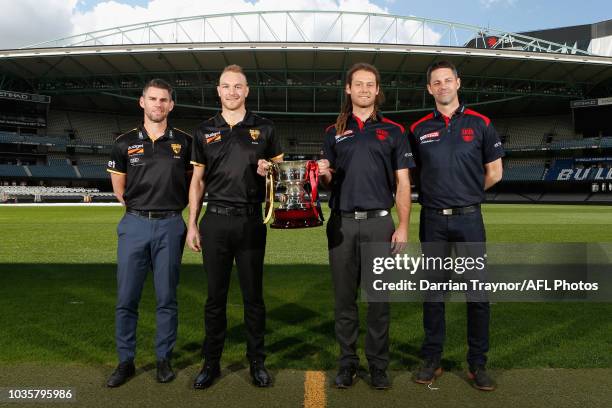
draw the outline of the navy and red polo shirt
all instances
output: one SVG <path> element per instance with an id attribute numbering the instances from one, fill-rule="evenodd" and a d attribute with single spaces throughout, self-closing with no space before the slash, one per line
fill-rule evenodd
<path id="1" fill-rule="evenodd" d="M 323 145 L 323 157 L 328 160 L 335 171 L 332 178 L 331 193 L 329 205 L 332 210 L 349 211 L 362 211 L 392 208 L 394 201 L 394 193 L 396 189 L 395 170 L 415 167 L 408 138 L 404 127 L 378 114 L 374 118 L 370 118 L 364 122 L 354 115 L 348 118 L 345 132 L 338 135 L 334 124 L 327 128 Z"/>
<path id="2" fill-rule="evenodd" d="M 439 209 L 446 208 L 463 207 L 480 203 L 485 200 L 484 183 L 485 173 L 484 164 L 492 162 L 504 156 L 504 151 L 500 139 L 489 118 L 473 110 L 461 105 L 450 118 L 436 110 L 412 124 L 410 128 L 410 141 L 417 165 L 419 186 L 419 202 L 424 206 Z"/>

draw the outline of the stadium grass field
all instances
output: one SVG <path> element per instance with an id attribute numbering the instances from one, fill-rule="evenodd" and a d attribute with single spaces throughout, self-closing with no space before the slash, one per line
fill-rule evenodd
<path id="1" fill-rule="evenodd" d="M 116 363 L 113 338 L 115 289 L 116 225 L 123 213 L 120 207 L 0 207 L 1 244 L 0 249 L 0 307 L 2 311 L 2 333 L 0 337 L 0 387 L 7 386 L 6 381 L 21 381 L 30 385 L 54 367 L 72 367 L 76 379 L 87 377 L 78 370 L 98 373 L 87 384 L 102 392 L 101 385 Z M 247 390 L 245 396 L 253 394 L 254 401 L 266 401 L 262 406 L 294 406 L 294 400 L 301 405 L 309 394 L 303 390 L 303 371 L 316 372 L 335 369 L 337 352 L 333 331 L 333 302 L 324 228 L 285 231 L 269 230 L 265 268 L 264 287 L 267 310 L 267 364 L 277 378 L 276 394 L 280 385 L 297 383 L 298 391 L 276 396 L 271 400 L 254 390 Z M 541 373 L 542 369 L 586 369 L 588 382 L 604 378 L 604 383 L 593 387 L 612 400 L 610 377 L 612 366 L 612 303 L 497 303 L 492 305 L 491 351 L 488 366 L 494 370 L 523 369 L 527 372 Z M 609 242 L 612 223 L 612 206 L 505 205 L 484 206 L 488 242 Z M 200 362 L 200 347 L 203 336 L 203 314 L 206 286 L 200 255 L 185 249 L 179 289 L 179 329 L 174 366 L 181 372 L 178 390 L 187 390 Z M 392 308 L 390 369 L 397 373 L 394 390 L 404 382 L 411 387 L 407 371 L 416 368 L 422 335 L 420 303 L 393 303 Z M 233 406 L 231 384 L 249 388 L 245 369 L 245 340 L 242 303 L 237 278 L 234 273 L 229 296 L 228 315 L 228 333 L 222 365 L 229 374 L 221 387 L 206 396 Z M 151 279 L 149 275 L 140 306 L 137 365 L 154 373 L 155 304 Z M 465 304 L 448 304 L 447 309 L 447 338 L 443 364 L 447 370 L 458 372 L 465 367 Z M 551 377 L 549 387 L 559 387 L 574 379 L 574 375 L 562 370 L 561 377 Z M 419 206 L 414 205 L 409 240 L 417 242 Z M 133 381 L 132 393 L 140 380 L 150 392 L 158 386 L 150 373 Z M 337 392 L 332 390 L 326 399 L 329 406 L 345 406 Z M 350 398 L 368 398 L 366 386 Z M 366 307 L 361 303 L 362 324 Z M 395 406 L 391 397 L 386 396 L 389 406 Z M 508 375 L 505 382 L 512 383 L 514 376 Z M 457 387 L 465 386 L 465 380 L 459 380 Z M 363 332 L 359 338 L 363 349 Z M 295 380 L 291 372 L 300 373 Z"/>

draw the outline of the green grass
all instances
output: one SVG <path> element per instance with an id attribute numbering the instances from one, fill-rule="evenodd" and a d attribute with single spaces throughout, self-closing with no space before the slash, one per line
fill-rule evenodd
<path id="1" fill-rule="evenodd" d="M 121 208 L 95 207 L 73 207 L 27 208 L 0 207 L 0 307 L 3 313 L 0 340 L 0 363 L 75 363 L 113 365 L 116 360 L 114 348 L 114 307 L 115 295 L 116 225 L 122 214 Z M 324 227 L 289 231 L 269 230 L 264 283 L 268 319 L 266 342 L 269 366 L 273 368 L 332 369 L 336 364 L 337 349 L 333 332 L 333 301 Z M 499 303 L 492 306 L 490 367 L 515 368 L 559 367 L 572 368 L 612 367 L 612 304 L 554 303 Z M 603 242 L 611 240 L 612 208 L 603 206 L 493 205 L 484 209 L 488 240 L 492 242 Z M 179 289 L 179 335 L 176 350 L 176 365 L 183 368 L 200 361 L 206 283 L 200 256 L 186 249 Z M 391 343 L 391 369 L 402 369 L 416 365 L 422 335 L 420 303 L 393 303 L 392 308 Z M 242 302 L 237 277 L 233 274 L 228 309 L 228 335 L 224 355 L 225 365 L 242 361 L 245 350 Z M 445 365 L 451 368 L 464 365 L 465 357 L 465 304 L 448 304 Z M 150 275 L 141 301 L 138 331 L 138 358 L 140 362 L 154 361 L 155 306 Z M 418 241 L 418 206 L 414 207 L 409 240 Z M 359 304 L 363 324 L 366 304 Z"/>

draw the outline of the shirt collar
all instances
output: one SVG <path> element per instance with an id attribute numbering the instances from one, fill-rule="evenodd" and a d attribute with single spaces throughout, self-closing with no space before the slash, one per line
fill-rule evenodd
<path id="1" fill-rule="evenodd" d="M 254 118 L 255 119 L 254 115 L 251 111 L 247 109 L 244 117 L 242 121 L 235 125 L 252 126 L 255 124 Z M 215 127 L 220 128 L 225 127 L 229 127 L 229 125 L 226 121 L 222 115 L 220 110 L 213 118 L 214 123 Z"/>
<path id="2" fill-rule="evenodd" d="M 160 140 L 166 138 L 170 139 L 174 139 L 174 132 L 172 127 L 168 121 L 167 125 L 163 135 L 157 139 L 155 140 Z M 141 123 L 138 127 L 138 139 L 143 140 L 147 139 L 151 140 L 144 126 L 144 123 Z"/>
<path id="3" fill-rule="evenodd" d="M 364 125 L 370 122 L 381 122 L 383 117 L 381 113 L 377 111 L 375 115 L 375 120 L 374 120 L 370 117 L 364 122 L 355 115 L 352 112 L 349 118 L 350 121 L 357 125 L 361 124 Z"/>
<path id="4" fill-rule="evenodd" d="M 464 104 L 460 104 L 456 111 L 455 111 L 451 117 L 451 118 L 455 116 L 463 114 L 466 108 Z M 445 116 L 435 108 L 433 114 L 434 114 L 434 118 L 438 118 L 443 117 Z"/>

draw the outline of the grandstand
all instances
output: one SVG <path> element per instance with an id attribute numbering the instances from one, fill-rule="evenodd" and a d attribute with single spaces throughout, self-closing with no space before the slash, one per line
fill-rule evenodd
<path id="1" fill-rule="evenodd" d="M 0 53 L 0 73 L 6 77 L 11 88 L 2 98 L 18 95 L 19 105 L 15 109 L 10 98 L 0 105 L 0 182 L 2 185 L 63 185 L 112 190 L 105 167 L 114 138 L 140 124 L 143 116 L 137 102 L 144 82 L 153 77 L 163 77 L 175 86 L 176 106 L 170 117 L 171 124 L 189 133 L 204 119 L 214 114 L 218 107 L 215 86 L 218 73 L 228 62 L 243 65 L 251 86 L 248 107 L 273 120 L 287 156 L 312 158 L 320 153 L 323 130 L 332 123 L 342 101 L 344 72 L 354 61 L 373 62 L 381 72 L 386 101 L 382 108 L 386 116 L 406 126 L 426 113 L 434 106 L 426 92 L 424 73 L 427 66 L 438 59 L 449 59 L 459 67 L 462 79 L 462 102 L 491 117 L 507 151 L 503 181 L 488 195 L 489 200 L 512 197 L 538 199 L 557 194 L 573 194 L 577 201 L 601 199 L 601 184 L 596 171 L 583 180 L 563 180 L 568 173 L 581 175 L 579 158 L 612 157 L 612 131 L 607 124 L 592 124 L 594 115 L 605 119 L 612 88 L 612 57 L 593 54 L 594 49 L 606 49 L 599 37 L 595 48 L 581 48 L 571 41 L 571 29 L 565 37 L 537 37 L 460 24 L 409 17 L 347 12 L 284 12 L 239 13 L 167 20 L 115 28 Z M 301 23 L 312 17 L 319 21 L 320 31 Z M 426 29 L 448 34 L 434 39 L 424 35 Z M 259 33 L 251 29 L 253 18 L 261 23 Z M 170 26 L 180 36 L 168 37 L 164 34 Z M 352 36 L 341 28 L 351 26 Z M 597 116 L 589 111 L 597 104 Z M 205 28 L 193 31 L 195 24 Z M 605 169 L 609 162 L 599 163 Z"/>

